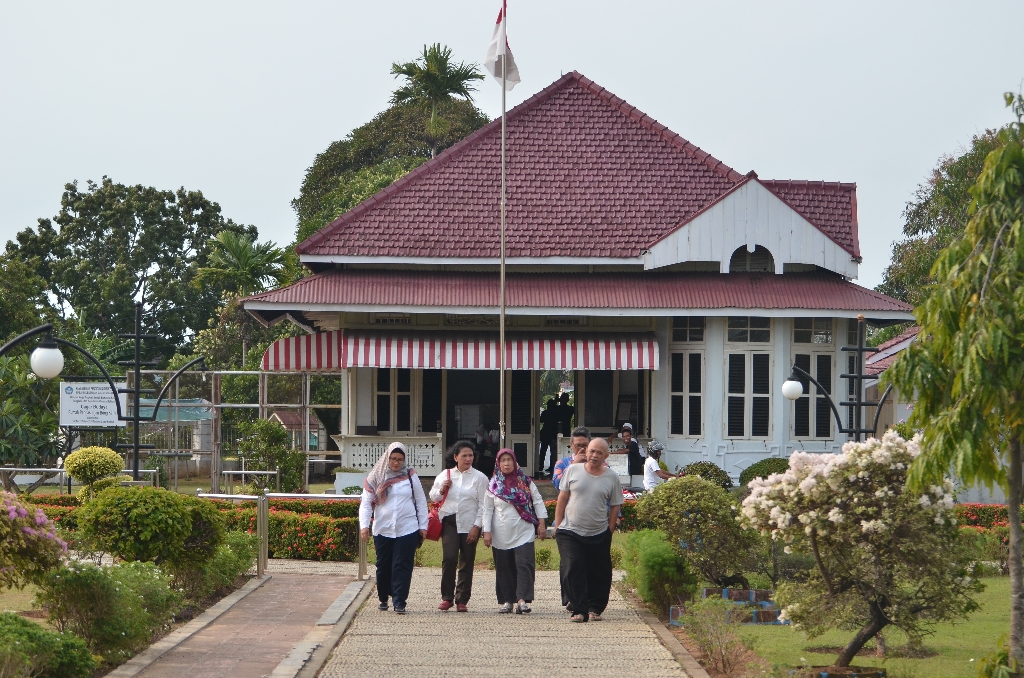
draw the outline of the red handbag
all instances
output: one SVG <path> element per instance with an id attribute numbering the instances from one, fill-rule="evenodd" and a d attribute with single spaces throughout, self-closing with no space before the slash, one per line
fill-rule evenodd
<path id="1" fill-rule="evenodd" d="M 428 514 L 428 524 L 426 532 L 426 539 L 437 541 L 440 539 L 442 531 L 442 522 L 439 516 L 439 511 L 446 499 L 449 490 L 446 490 L 442 498 L 441 502 L 431 505 Z M 449 483 L 450 481 L 450 468 L 447 472 Z"/>

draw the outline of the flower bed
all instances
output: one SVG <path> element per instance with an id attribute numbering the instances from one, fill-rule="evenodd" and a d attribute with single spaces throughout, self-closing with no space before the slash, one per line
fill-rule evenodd
<path id="1" fill-rule="evenodd" d="M 268 519 L 268 551 L 270 557 L 326 561 L 354 561 L 358 555 L 359 528 L 357 518 L 336 518 L 308 513 L 300 513 L 270 509 Z M 245 531 L 251 533 L 256 533 L 256 508 L 240 508 L 232 511 L 226 511 L 227 529 Z"/>
<path id="2" fill-rule="evenodd" d="M 1008 511 L 1008 506 L 1000 504 L 989 504 L 964 503 L 956 505 L 956 517 L 960 526 L 970 526 L 988 528 L 1009 526 Z M 1022 520 L 1024 520 L 1024 509 L 1022 509 Z"/>

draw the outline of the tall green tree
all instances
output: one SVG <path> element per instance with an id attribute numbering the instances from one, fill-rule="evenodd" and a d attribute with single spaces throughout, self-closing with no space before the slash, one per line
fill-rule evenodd
<path id="1" fill-rule="evenodd" d="M 271 242 L 259 243 L 251 235 L 224 230 L 217 234 L 210 242 L 210 252 L 208 265 L 199 269 L 195 282 L 199 287 L 213 283 L 228 292 L 243 296 L 249 296 L 265 290 L 282 282 L 284 271 L 284 253 Z"/>
<path id="2" fill-rule="evenodd" d="M 167 357 L 195 331 L 205 327 L 220 305 L 223 290 L 215 286 L 198 287 L 192 284 L 200 268 L 208 265 L 211 238 L 224 230 L 255 235 L 254 227 L 243 227 L 222 216 L 219 205 L 206 199 L 200 191 L 163 191 L 152 187 L 122 185 L 106 177 L 99 184 L 88 182 L 84 190 L 75 183 L 66 184 L 59 214 L 52 219 L 39 219 L 37 226 L 17 233 L 16 242 L 7 242 L 6 258 L 23 262 L 39 280 L 55 314 L 64 317 L 75 317 L 84 328 L 109 335 L 133 329 L 135 300 L 142 299 L 146 306 L 146 330 L 162 337 L 156 350 Z"/>
<path id="3" fill-rule="evenodd" d="M 479 70 L 477 64 L 453 63 L 450 48 L 436 43 L 430 46 L 424 45 L 422 56 L 406 63 L 393 62 L 391 71 L 394 76 L 406 78 L 406 83 L 392 94 L 392 104 L 416 103 L 430 108 L 430 117 L 425 128 L 429 139 L 436 140 L 442 137 L 447 123 L 444 114 L 449 104 L 459 97 L 468 101 L 472 101 L 472 93 L 476 88 L 473 81 L 483 80 L 484 76 Z M 435 141 L 431 148 L 431 158 L 436 154 L 437 146 Z"/>
<path id="4" fill-rule="evenodd" d="M 1009 516 L 1021 515 L 1024 432 L 1024 208 L 1024 96 L 1005 95 L 1018 120 L 999 132 L 996 147 L 986 156 L 980 176 L 971 190 L 973 201 L 965 234 L 941 252 L 930 274 L 937 281 L 915 313 L 922 328 L 919 338 L 884 375 L 904 393 L 915 393 L 917 398 L 910 423 L 923 429 L 924 452 L 911 467 L 910 480 L 919 487 L 934 483 L 950 470 L 965 482 L 1000 486 L 1007 492 Z M 1024 667 L 1024 570 L 1021 521 L 1009 520 L 1011 596 L 1010 656 Z"/>
<path id="5" fill-rule="evenodd" d="M 49 320 L 49 305 L 44 293 L 45 282 L 36 273 L 31 265 L 17 258 L 0 255 L 0 344 L 29 329 Z"/>

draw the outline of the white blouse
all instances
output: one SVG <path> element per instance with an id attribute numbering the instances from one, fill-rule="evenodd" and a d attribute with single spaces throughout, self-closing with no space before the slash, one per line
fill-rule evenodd
<path id="1" fill-rule="evenodd" d="M 456 518 L 457 531 L 462 534 L 468 533 L 474 526 L 481 527 L 484 498 L 490 480 L 480 471 L 471 467 L 466 472 L 460 472 L 456 467 L 442 472 L 435 478 L 430 494 L 431 501 L 436 502 L 445 501 L 438 512 L 439 519 L 454 514 Z M 444 483 L 450 477 L 452 484 L 446 497 L 441 489 Z"/>
<path id="2" fill-rule="evenodd" d="M 386 500 L 372 507 L 373 495 L 364 488 L 361 497 L 359 512 L 360 529 L 370 528 L 372 522 L 372 535 L 393 538 L 406 536 L 414 532 L 427 529 L 428 511 L 426 500 L 419 478 L 413 474 L 411 483 L 407 479 L 391 486 Z"/>
<path id="3" fill-rule="evenodd" d="M 487 492 L 485 498 L 483 516 L 483 531 L 491 533 L 492 547 L 501 550 L 513 549 L 536 539 L 537 527 L 521 517 L 515 506 Z M 529 491 L 538 519 L 547 520 L 547 513 L 543 498 L 531 479 Z"/>

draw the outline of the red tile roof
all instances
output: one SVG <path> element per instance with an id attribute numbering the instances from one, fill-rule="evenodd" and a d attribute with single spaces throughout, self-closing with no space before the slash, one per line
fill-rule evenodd
<path id="1" fill-rule="evenodd" d="M 507 250 L 510 257 L 584 256 L 593 257 L 636 257 L 650 244 L 742 181 L 745 177 L 578 73 L 573 71 L 510 111 L 507 116 Z M 418 257 L 497 257 L 500 180 L 500 120 L 495 120 L 348 212 L 296 247 L 300 255 Z M 763 182 L 817 227 L 856 255 L 856 212 L 853 184 Z"/>
<path id="2" fill-rule="evenodd" d="M 904 342 L 918 335 L 921 329 L 920 326 L 915 325 L 899 335 L 875 347 L 881 352 L 883 352 Z"/>
<path id="3" fill-rule="evenodd" d="M 791 309 L 869 312 L 876 311 L 910 313 L 912 306 L 826 273 L 776 274 L 646 273 L 572 274 L 508 273 L 507 277 L 507 306 L 513 308 L 604 309 Z M 316 310 L 323 306 L 431 307 L 442 313 L 446 307 L 497 307 L 499 279 L 497 273 L 378 270 L 332 270 L 302 279 L 286 288 L 255 295 L 244 300 L 244 307 L 259 315 L 254 303 L 265 308 L 268 317 L 292 310 Z"/>
<path id="4" fill-rule="evenodd" d="M 873 356 L 869 356 L 865 368 L 865 373 L 872 375 L 879 375 L 891 366 L 896 359 L 907 347 L 896 348 L 905 343 L 909 346 L 909 342 L 917 337 L 922 327 L 918 326 L 914 326 L 894 338 L 882 343 L 877 347 L 881 353 L 892 351 L 890 355 L 885 355 L 879 358 Z"/>

